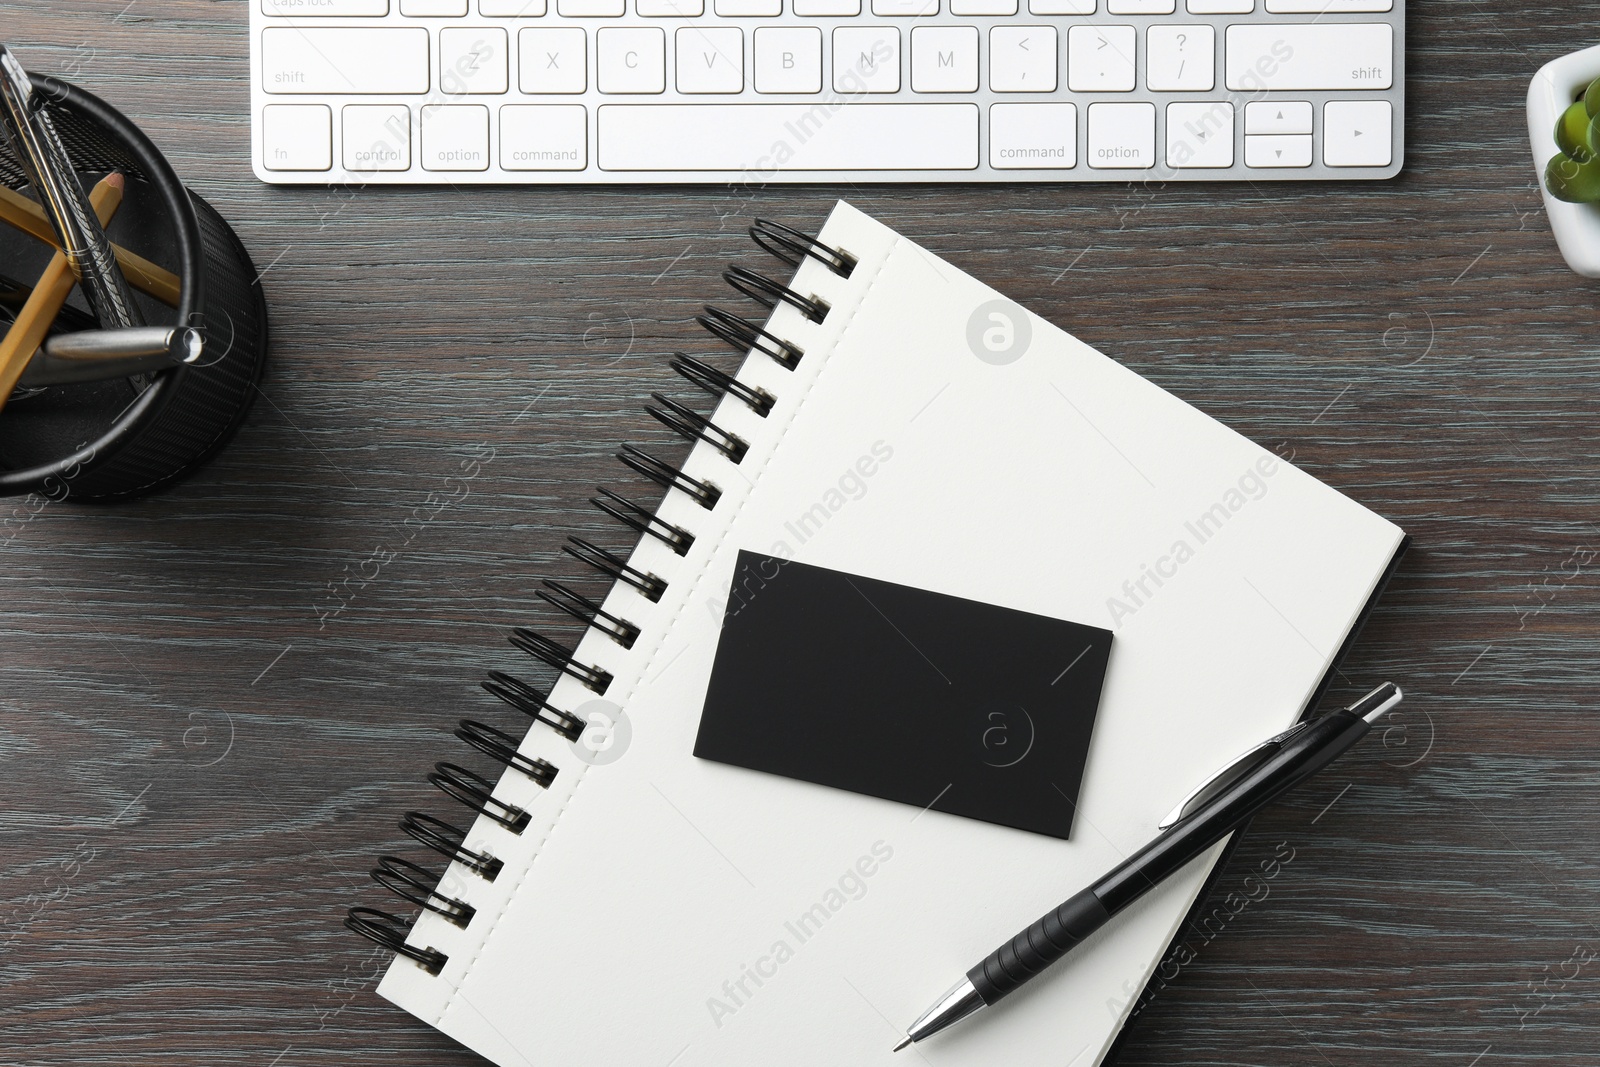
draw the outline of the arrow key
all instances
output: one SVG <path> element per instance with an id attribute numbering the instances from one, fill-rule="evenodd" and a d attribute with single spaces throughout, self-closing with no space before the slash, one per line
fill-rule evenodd
<path id="1" fill-rule="evenodd" d="M 1393 118 L 1392 105 L 1387 101 L 1339 101 L 1327 103 L 1324 110 L 1324 163 L 1331 167 L 1387 167 L 1392 161 Z"/>
<path id="2" fill-rule="evenodd" d="M 1171 103 L 1167 108 L 1166 133 L 1166 157 L 1168 165 L 1175 168 L 1200 168 L 1225 169 L 1234 164 L 1234 105 L 1227 101 Z"/>
<path id="3" fill-rule="evenodd" d="M 1245 164 L 1251 168 L 1305 168 L 1311 166 L 1313 153 L 1313 139 L 1311 135 L 1246 135 L 1245 140 Z"/>
<path id="4" fill-rule="evenodd" d="M 1245 108 L 1246 135 L 1313 134 L 1313 105 L 1306 101 L 1259 101 L 1248 103 Z"/>

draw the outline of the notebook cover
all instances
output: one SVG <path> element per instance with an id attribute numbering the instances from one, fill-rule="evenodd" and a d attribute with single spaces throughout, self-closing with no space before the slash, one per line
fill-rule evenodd
<path id="1" fill-rule="evenodd" d="M 439 888 L 478 909 L 466 930 L 423 913 L 409 939 L 449 957 L 437 976 L 402 958 L 388 969 L 379 992 L 499 1064 L 739 1064 L 771 1058 L 836 1065 L 898 1064 L 896 1036 L 957 974 L 1143 843 L 1178 798 L 1225 759 L 1290 724 L 1316 690 L 1402 541 L 1399 529 L 848 206 L 838 205 L 820 237 L 859 259 L 849 279 L 807 259 L 790 284 L 832 308 L 820 324 L 781 304 L 765 327 L 805 351 L 793 371 L 755 354 L 739 377 L 777 399 L 766 417 L 725 398 L 712 417 L 751 446 L 741 462 L 696 445 L 683 469 L 724 491 L 714 510 L 669 492 L 658 514 L 696 536 L 686 556 L 645 538 L 630 562 L 670 584 L 658 603 L 618 584 L 604 608 L 641 628 L 630 649 L 591 629 L 575 652 L 615 678 L 601 698 L 568 679 L 551 691 L 556 706 L 576 710 L 599 698 L 628 720 L 632 738 L 617 759 L 589 764 L 552 731 L 535 727 L 521 749 L 560 768 L 549 790 L 507 772 L 495 796 L 530 813 L 521 835 L 479 819 L 466 841 L 505 863 L 492 883 L 454 865 Z M 1049 617 L 1101 624 L 1116 634 L 1069 841 L 693 758 L 695 735 L 740 548 Z M 1106 1051 L 1223 849 L 1219 845 L 1108 924 L 1041 980 L 920 1052 L 950 1065 L 1095 1063 Z"/>
<path id="2" fill-rule="evenodd" d="M 1065 839 L 1069 834 L 1113 635 L 1111 631 L 740 550 L 694 750 L 695 756 Z"/>

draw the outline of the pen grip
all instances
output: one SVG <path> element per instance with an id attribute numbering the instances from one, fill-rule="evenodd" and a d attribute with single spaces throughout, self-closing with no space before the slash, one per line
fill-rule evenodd
<path id="1" fill-rule="evenodd" d="M 1110 919 L 1110 914 L 1092 889 L 1084 889 L 1039 919 L 969 971 L 966 975 L 985 1003 L 990 1005 L 1015 989 L 1056 961 Z"/>

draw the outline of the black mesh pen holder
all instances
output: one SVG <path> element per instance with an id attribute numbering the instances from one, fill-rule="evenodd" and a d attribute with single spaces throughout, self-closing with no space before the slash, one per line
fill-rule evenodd
<path id="1" fill-rule="evenodd" d="M 202 198 L 188 191 L 151 141 L 127 118 L 93 94 L 47 75 L 30 74 L 86 187 L 111 171 L 121 172 L 127 181 L 122 205 L 107 230 L 112 241 L 177 276 L 176 308 L 141 291 L 134 294 L 147 324 L 195 327 L 204 336 L 204 351 L 196 362 L 132 377 L 62 385 L 18 388 L 0 413 L 0 496 L 37 492 L 58 500 L 109 501 L 152 493 L 190 474 L 226 445 L 249 410 L 264 363 L 267 343 L 267 311 L 255 268 L 234 231 Z M 48 245 L 9 226 L 0 226 L 0 274 L 11 280 L 37 278 L 54 250 Z M 0 145 L 0 183 L 20 192 L 30 184 L 21 163 Z M 81 294 L 75 291 L 56 323 L 62 331 L 92 327 Z"/>

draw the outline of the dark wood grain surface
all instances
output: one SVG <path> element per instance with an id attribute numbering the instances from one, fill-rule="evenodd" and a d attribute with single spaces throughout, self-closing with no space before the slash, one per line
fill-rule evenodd
<path id="1" fill-rule="evenodd" d="M 249 174 L 246 0 L 0 0 L 0 39 L 117 104 L 148 131 L 190 183 L 233 223 L 264 273 L 276 342 L 257 406 L 232 448 L 196 477 L 158 498 L 112 508 L 0 501 L 0 843 L 0 1006 L 6 1062 L 24 1064 L 463 1065 L 482 1062 L 371 993 L 385 956 L 339 926 L 345 906 L 388 899 L 364 877 L 377 851 L 417 852 L 395 826 L 404 808 L 450 811 L 422 776 L 458 746 L 449 733 L 485 667 L 525 663 L 502 641 L 508 625 L 530 622 L 571 633 L 530 595 L 538 577 L 583 574 L 558 548 L 569 532 L 624 543 L 585 502 L 595 483 L 629 483 L 611 456 L 620 441 L 676 447 L 640 408 L 651 389 L 680 391 L 663 355 L 713 349 L 690 321 L 727 262 L 753 254 L 742 231 L 757 213 L 813 227 L 840 195 L 1404 526 L 1417 541 L 1333 696 L 1392 676 L 1411 697 L 1393 726 L 1256 824 L 1218 884 L 1207 925 L 1139 1020 L 1122 1062 L 1131 1065 L 1600 1064 L 1600 590 L 1599 288 L 1565 271 L 1539 203 L 1522 108 L 1529 77 L 1546 61 L 1587 42 L 1600 2 L 1415 0 L 1409 6 L 1409 168 L 1383 184 L 700 189 L 277 189 Z M 427 501 L 483 445 L 494 450 L 465 499 L 437 511 Z"/>

